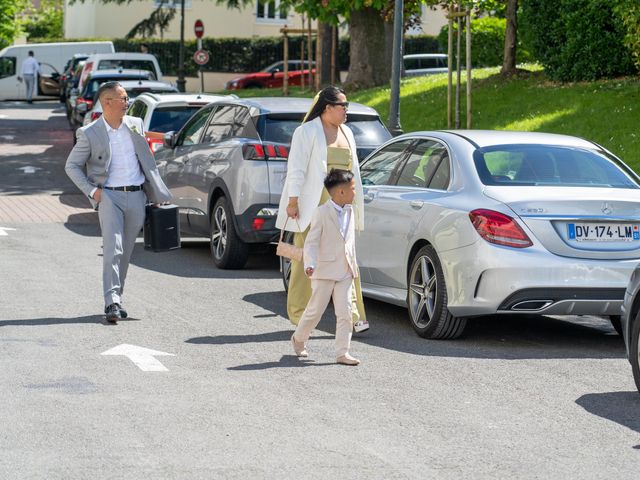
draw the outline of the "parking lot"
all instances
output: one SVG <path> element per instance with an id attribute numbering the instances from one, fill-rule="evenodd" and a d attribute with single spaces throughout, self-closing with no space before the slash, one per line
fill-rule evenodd
<path id="1" fill-rule="evenodd" d="M 291 326 L 286 318 L 285 296 L 274 252 L 252 257 L 244 270 L 216 270 L 205 242 L 189 241 L 179 250 L 161 254 L 145 251 L 139 238 L 128 277 L 126 300 L 131 317 L 115 326 L 106 324 L 101 313 L 101 240 L 96 215 L 62 169 L 73 140 L 61 104 L 54 102 L 21 103 L 5 102 L 0 105 L 0 393 L 4 405 L 0 412 L 0 479 L 145 478 L 149 479 L 332 478 L 357 479 L 636 478 L 640 465 L 640 403 L 622 341 L 607 320 L 595 317 L 492 317 L 473 320 L 462 339 L 432 342 L 415 336 L 404 309 L 371 300 L 365 302 L 372 330 L 354 337 L 352 352 L 363 361 L 357 369 L 334 364 L 332 311 L 327 312 L 310 345 L 310 360 L 299 360 L 290 349 Z"/>

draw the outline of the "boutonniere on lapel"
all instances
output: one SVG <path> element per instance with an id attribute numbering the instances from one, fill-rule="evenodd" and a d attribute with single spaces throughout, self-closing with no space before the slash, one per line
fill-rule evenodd
<path id="1" fill-rule="evenodd" d="M 135 126 L 131 126 L 130 128 L 132 132 L 136 134 L 141 135 L 141 133 L 137 127 Z"/>

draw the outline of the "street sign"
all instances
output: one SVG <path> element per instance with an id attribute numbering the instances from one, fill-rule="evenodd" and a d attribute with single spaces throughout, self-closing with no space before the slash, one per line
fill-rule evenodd
<path id="1" fill-rule="evenodd" d="M 198 19 L 195 21 L 194 28 L 194 32 L 196 37 L 201 39 L 204 33 L 204 25 L 202 21 L 203 20 Z"/>
<path id="2" fill-rule="evenodd" d="M 209 53 L 205 50 L 199 50 L 197 51 L 196 51 L 193 57 L 194 62 L 199 65 L 205 65 L 209 60 Z"/>

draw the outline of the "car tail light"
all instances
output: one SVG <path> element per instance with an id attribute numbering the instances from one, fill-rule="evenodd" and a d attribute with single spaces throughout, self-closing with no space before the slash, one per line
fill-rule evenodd
<path id="1" fill-rule="evenodd" d="M 286 160 L 290 151 L 286 146 L 267 143 L 247 143 L 243 148 L 244 158 L 248 160 Z"/>
<path id="2" fill-rule="evenodd" d="M 87 105 L 87 111 L 92 109 L 93 107 L 93 100 L 91 99 L 86 99 L 82 97 L 78 97 L 76 100 L 76 106 L 81 104 L 84 103 Z"/>
<path id="3" fill-rule="evenodd" d="M 150 148 L 153 153 L 155 153 L 163 144 L 163 140 L 154 138 L 148 138 L 147 140 Z"/>
<path id="4" fill-rule="evenodd" d="M 99 118 L 102 114 L 102 112 L 92 112 L 91 115 L 91 121 L 93 121 Z"/>
<path id="5" fill-rule="evenodd" d="M 475 229 L 483 239 L 490 243 L 517 248 L 525 248 L 533 245 L 530 239 L 527 235 L 514 219 L 507 215 L 496 211 L 485 209 L 475 209 L 468 214 Z"/>
<path id="6" fill-rule="evenodd" d="M 261 230 L 263 227 L 265 223 L 265 219 L 263 218 L 254 218 L 252 224 L 253 230 Z"/>

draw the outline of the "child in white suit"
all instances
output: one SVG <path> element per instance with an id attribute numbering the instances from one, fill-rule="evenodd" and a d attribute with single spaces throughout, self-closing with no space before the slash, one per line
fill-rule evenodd
<path id="1" fill-rule="evenodd" d="M 347 170 L 332 169 L 323 182 L 332 199 L 317 208 L 313 215 L 309 232 L 304 245 L 304 258 L 305 274 L 311 278 L 312 295 L 291 340 L 295 352 L 298 357 L 307 357 L 306 343 L 312 332 L 318 324 L 332 297 L 336 316 L 336 363 L 347 365 L 357 365 L 361 362 L 349 354 L 349 350 L 352 331 L 352 292 L 353 278 L 358 275 L 356 260 L 354 219 L 351 207 L 355 194 L 354 174 Z"/>

